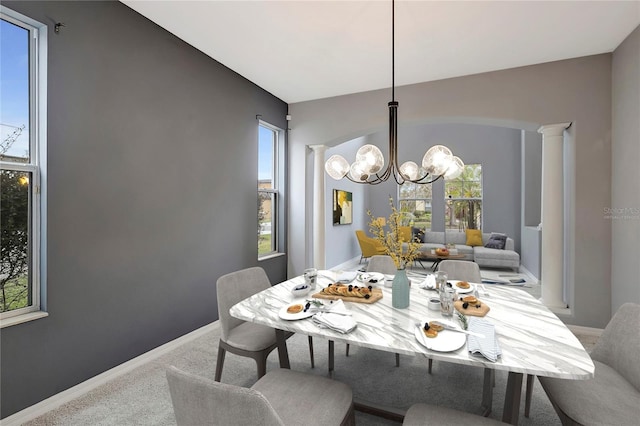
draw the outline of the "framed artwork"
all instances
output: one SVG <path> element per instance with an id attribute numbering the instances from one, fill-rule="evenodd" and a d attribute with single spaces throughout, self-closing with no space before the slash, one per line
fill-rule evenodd
<path id="1" fill-rule="evenodd" d="M 347 191 L 333 189 L 333 225 L 343 225 L 352 223 L 352 193 Z"/>

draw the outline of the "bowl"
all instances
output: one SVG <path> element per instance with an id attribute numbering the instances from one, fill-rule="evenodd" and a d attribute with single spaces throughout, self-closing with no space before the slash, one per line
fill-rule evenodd
<path id="1" fill-rule="evenodd" d="M 305 295 L 308 294 L 311 289 L 310 285 L 304 284 L 299 284 L 292 288 L 291 293 L 296 297 L 300 297 Z"/>

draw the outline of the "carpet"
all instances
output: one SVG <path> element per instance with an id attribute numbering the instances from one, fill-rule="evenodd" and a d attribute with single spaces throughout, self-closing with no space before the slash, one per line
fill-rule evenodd
<path id="1" fill-rule="evenodd" d="M 148 363 L 93 390 L 27 423 L 28 426 L 51 425 L 176 425 L 165 375 L 166 366 L 174 365 L 183 370 L 213 379 L 216 360 L 219 329 L 217 323 L 213 330 Z M 356 397 L 384 405 L 406 408 L 417 402 L 426 402 L 475 413 L 479 413 L 482 391 L 483 369 L 479 368 L 434 361 L 432 374 L 427 374 L 427 358 L 400 355 L 400 367 L 395 367 L 395 354 L 351 346 L 349 358 L 345 356 L 345 345 L 336 343 L 334 378 L 350 385 Z M 306 335 L 294 335 L 287 341 L 292 369 L 318 375 L 327 375 L 327 340 L 314 338 L 316 366 L 311 369 Z M 535 382 L 530 417 L 524 418 L 524 382 L 519 425 L 561 425 L 559 420 L 538 381 Z M 248 387 L 257 380 L 256 367 L 253 360 L 227 353 L 222 378 L 222 382 Z M 492 418 L 501 419 L 507 373 L 496 371 Z M 360 425 L 393 425 L 398 423 L 356 411 L 356 422 Z M 269 356 L 267 370 L 278 368 L 277 350 Z"/>

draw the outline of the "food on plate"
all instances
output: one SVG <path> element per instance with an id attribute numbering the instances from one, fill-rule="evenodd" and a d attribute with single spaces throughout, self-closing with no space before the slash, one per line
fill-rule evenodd
<path id="1" fill-rule="evenodd" d="M 473 305 L 477 303 L 478 303 L 478 299 L 475 296 L 471 295 L 469 296 L 463 297 L 461 301 L 466 302 Z"/>
<path id="2" fill-rule="evenodd" d="M 365 287 L 348 284 L 350 285 L 339 283 L 333 283 L 328 286 L 322 290 L 322 293 L 330 295 L 333 295 L 349 297 L 355 297 L 369 299 L 372 293 L 372 286 Z"/>
<path id="3" fill-rule="evenodd" d="M 439 248 L 435 249 L 435 254 L 439 256 L 445 256 L 449 255 L 449 250 L 445 248 Z"/>
<path id="4" fill-rule="evenodd" d="M 456 286 L 463 289 L 467 289 L 470 288 L 470 284 L 468 282 L 464 281 L 458 281 L 460 282 L 456 283 Z"/>
<path id="5" fill-rule="evenodd" d="M 435 330 L 437 332 L 444 330 L 444 327 L 435 321 L 430 321 L 428 325 L 429 325 L 431 329 Z"/>
<path id="6" fill-rule="evenodd" d="M 301 304 L 296 304 L 289 306 L 287 309 L 287 313 L 293 314 L 301 312 L 304 308 L 305 307 Z"/>
<path id="7" fill-rule="evenodd" d="M 426 323 L 423 328 L 423 332 L 427 338 L 433 338 L 437 337 L 438 333 L 438 331 L 433 327 L 428 324 L 430 323 Z"/>

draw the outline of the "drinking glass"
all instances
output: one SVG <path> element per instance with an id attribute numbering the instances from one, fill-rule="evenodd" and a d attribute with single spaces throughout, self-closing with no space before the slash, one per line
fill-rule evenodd
<path id="1" fill-rule="evenodd" d="M 437 271 L 435 274 L 435 287 L 437 291 L 439 291 L 445 287 L 448 277 L 446 273 L 441 271 Z"/>
<path id="2" fill-rule="evenodd" d="M 454 304 L 456 293 L 454 289 L 450 287 L 445 284 L 443 289 L 441 289 L 439 293 L 440 297 L 440 302 L 441 314 L 448 317 L 453 315 Z"/>
<path id="3" fill-rule="evenodd" d="M 304 269 L 304 276 L 305 284 L 312 290 L 316 289 L 316 284 L 318 272 L 317 269 L 314 268 Z"/>

